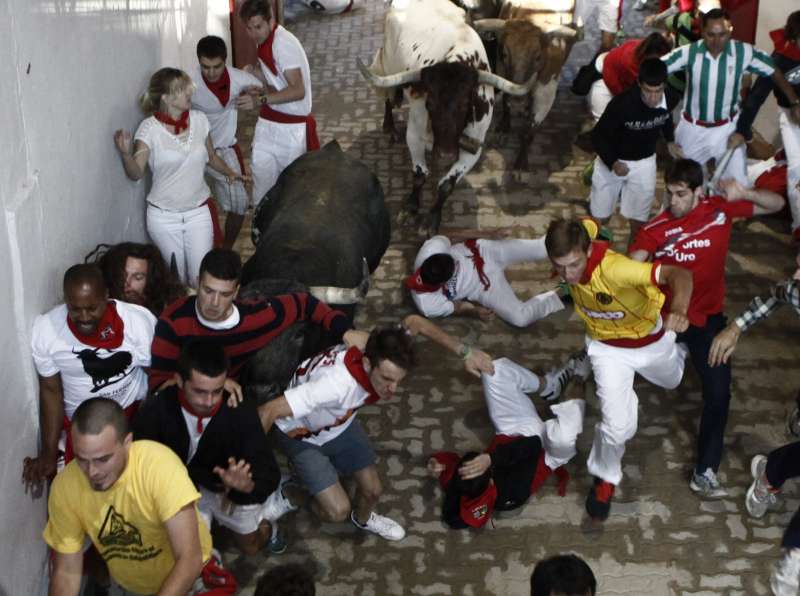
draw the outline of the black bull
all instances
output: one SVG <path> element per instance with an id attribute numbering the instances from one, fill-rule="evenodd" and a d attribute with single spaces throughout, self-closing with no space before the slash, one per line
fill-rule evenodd
<path id="1" fill-rule="evenodd" d="M 390 240 L 390 222 L 382 188 L 376 176 L 361 162 L 345 154 L 336 141 L 331 141 L 320 150 L 304 154 L 282 172 L 275 185 L 266 195 L 256 211 L 253 222 L 253 238 L 257 252 L 244 264 L 242 299 L 321 287 L 354 288 L 364 284 L 364 262 L 371 273 L 377 268 Z M 334 343 L 333 339 L 312 324 L 300 323 L 294 325 L 253 357 L 241 379 L 247 396 L 261 403 L 282 392 L 300 361 Z M 356 303 L 329 304 L 344 311 L 352 321 L 355 316 Z"/>

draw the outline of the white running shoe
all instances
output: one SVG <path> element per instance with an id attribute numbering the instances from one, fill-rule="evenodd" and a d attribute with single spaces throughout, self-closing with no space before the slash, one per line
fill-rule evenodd
<path id="1" fill-rule="evenodd" d="M 579 378 L 582 381 L 586 381 L 591 373 L 591 363 L 585 350 L 582 351 L 570 357 L 564 365 L 560 368 L 552 370 L 544 375 L 545 382 L 544 386 L 540 391 L 540 396 L 547 401 L 552 401 L 558 398 L 573 377 Z"/>
<path id="2" fill-rule="evenodd" d="M 263 514 L 265 519 L 271 522 L 275 522 L 283 516 L 298 509 L 298 506 L 293 504 L 283 493 L 283 487 L 291 481 L 289 476 L 282 476 L 281 480 L 277 489 L 270 494 L 264 503 Z"/>
<path id="3" fill-rule="evenodd" d="M 372 512 L 366 523 L 363 525 L 356 520 L 353 510 L 350 517 L 353 524 L 360 529 L 375 533 L 385 539 L 393 541 L 399 541 L 405 537 L 405 530 L 396 522 L 387 517 Z"/>
<path id="4" fill-rule="evenodd" d="M 703 474 L 698 474 L 694 472 L 689 484 L 691 490 L 703 497 L 708 498 L 723 498 L 728 496 L 728 492 L 720 483 L 715 472 L 711 468 L 707 468 Z"/>
<path id="5" fill-rule="evenodd" d="M 760 518 L 764 516 L 768 510 L 777 504 L 777 497 L 775 493 L 771 488 L 765 476 L 765 471 L 767 463 L 767 456 L 763 455 L 755 455 L 751 461 L 751 473 L 753 480 L 746 493 L 746 508 L 749 514 L 755 518 Z"/>
<path id="6" fill-rule="evenodd" d="M 800 590 L 800 549 L 796 548 L 784 549 L 782 558 L 775 566 L 770 579 L 770 584 L 772 591 L 775 596 L 796 596 Z"/>

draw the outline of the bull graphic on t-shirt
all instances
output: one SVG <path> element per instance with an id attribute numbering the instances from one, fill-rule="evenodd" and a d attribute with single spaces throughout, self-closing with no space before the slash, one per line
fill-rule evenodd
<path id="1" fill-rule="evenodd" d="M 131 372 L 132 356 L 130 352 L 124 351 L 115 351 L 106 350 L 110 355 L 104 358 L 99 355 L 100 348 L 91 349 L 87 348 L 79 351 L 71 350 L 81 361 L 84 370 L 92 379 L 93 388 L 90 393 L 95 393 L 122 380 Z"/>

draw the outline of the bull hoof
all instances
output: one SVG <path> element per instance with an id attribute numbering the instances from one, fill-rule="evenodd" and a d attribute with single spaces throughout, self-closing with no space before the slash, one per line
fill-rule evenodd
<path id="1" fill-rule="evenodd" d="M 406 207 L 403 207 L 398 214 L 397 219 L 397 223 L 402 226 L 409 225 L 414 225 L 418 222 L 419 216 L 417 210 Z"/>
<path id="2" fill-rule="evenodd" d="M 436 212 L 429 212 L 423 217 L 418 229 L 419 234 L 428 238 L 438 234 L 441 221 L 441 214 Z"/>

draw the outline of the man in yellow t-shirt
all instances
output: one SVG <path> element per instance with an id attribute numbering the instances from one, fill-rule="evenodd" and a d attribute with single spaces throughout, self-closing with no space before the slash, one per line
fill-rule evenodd
<path id="1" fill-rule="evenodd" d="M 603 418 L 595 429 L 595 436 L 586 467 L 596 480 L 586 500 L 586 510 L 591 518 L 601 521 L 607 519 L 615 487 L 622 479 L 621 460 L 625 450 L 625 443 L 634 436 L 637 426 L 638 399 L 632 387 L 635 373 L 668 390 L 677 387 L 683 374 L 685 352 L 675 344 L 675 334 L 688 328 L 687 310 L 692 289 L 692 274 L 676 266 L 636 262 L 610 249 L 608 243 L 596 240 L 598 228 L 593 219 L 569 220 L 558 219 L 549 226 L 545 242 L 548 254 L 557 271 L 569 286 L 575 309 L 586 325 L 586 345 L 596 383 Z M 658 284 L 670 286 L 672 298 L 666 319 L 662 321 L 660 314 L 665 298 Z"/>
<path id="2" fill-rule="evenodd" d="M 168 447 L 149 441 L 133 441 L 122 408 L 113 400 L 94 398 L 81 403 L 71 421 L 75 458 L 53 482 L 48 504 L 49 520 L 44 532 L 44 540 L 56 551 L 49 596 L 78 596 L 80 587 L 85 536 L 89 536 L 98 552 L 107 563 L 112 579 L 128 592 L 145 595 L 185 595 L 190 593 L 211 553 L 211 537 L 208 529 L 198 516 L 196 503 L 200 496 L 181 461 Z"/>

